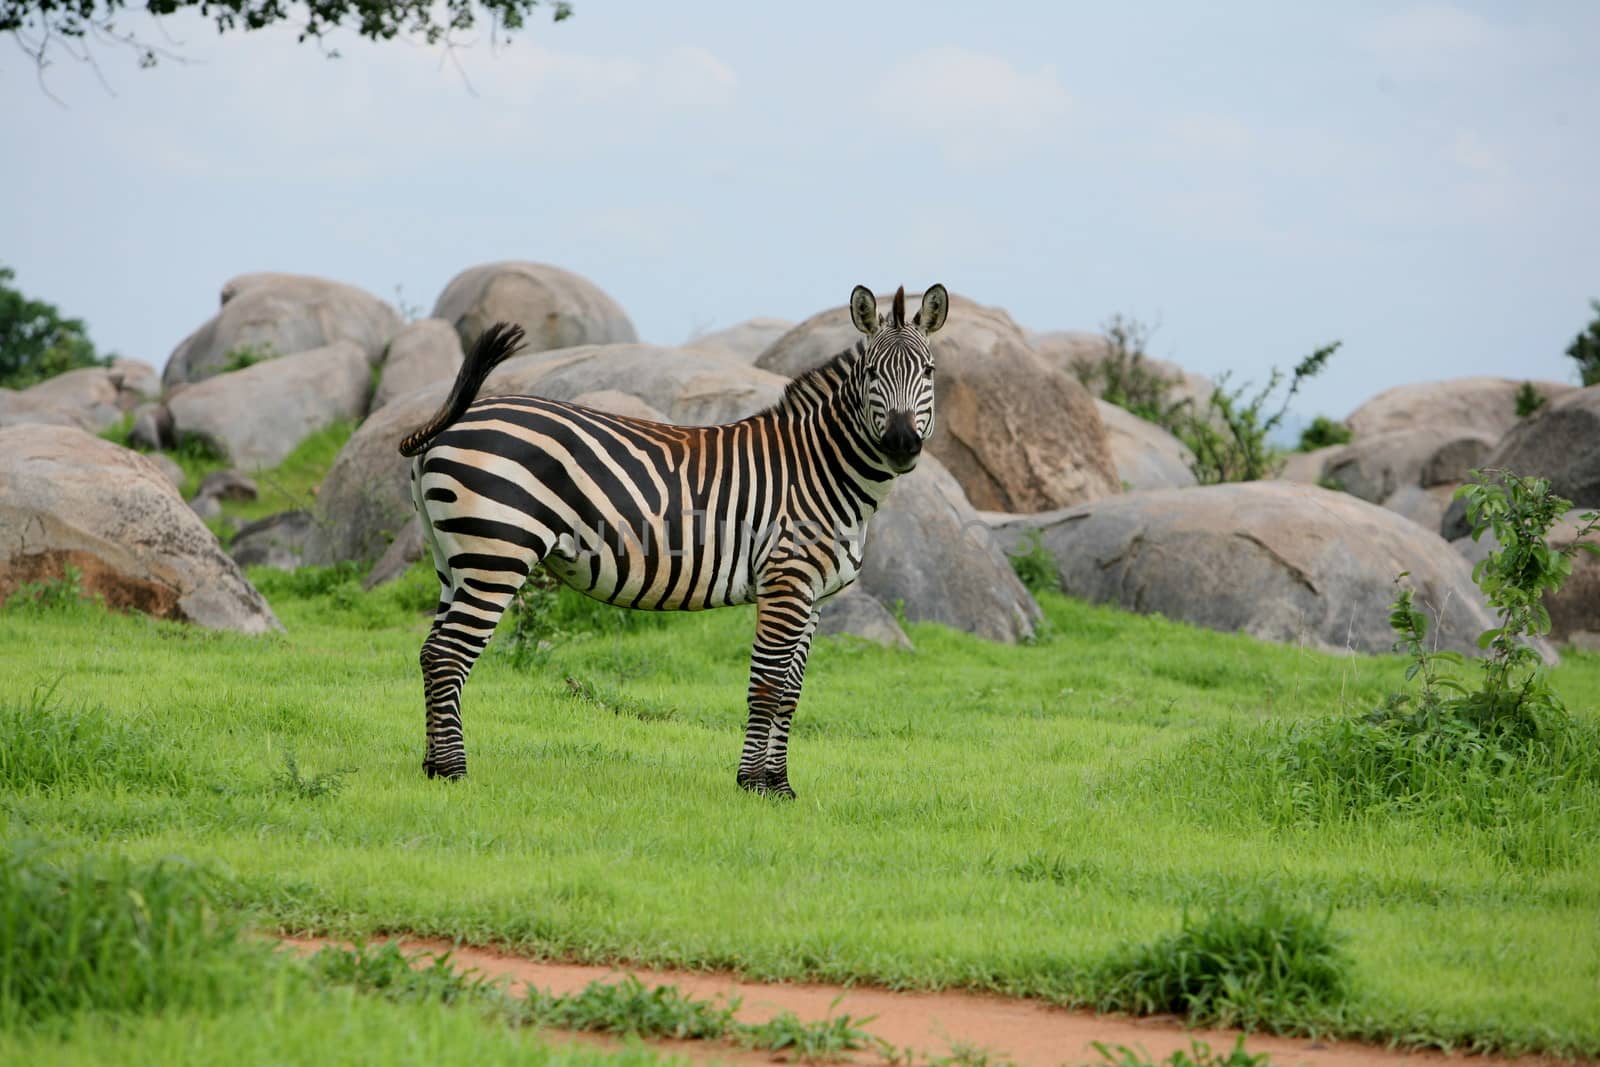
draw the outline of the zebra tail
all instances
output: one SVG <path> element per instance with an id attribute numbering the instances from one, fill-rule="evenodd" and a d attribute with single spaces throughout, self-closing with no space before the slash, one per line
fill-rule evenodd
<path id="1" fill-rule="evenodd" d="M 400 454 L 409 457 L 417 455 L 438 435 L 458 419 L 472 402 L 489 374 L 496 366 L 515 353 L 522 345 L 526 334 L 521 326 L 507 322 L 497 322 L 489 327 L 478 339 L 464 360 L 448 398 L 436 414 L 424 425 L 401 440 L 398 447 Z"/>

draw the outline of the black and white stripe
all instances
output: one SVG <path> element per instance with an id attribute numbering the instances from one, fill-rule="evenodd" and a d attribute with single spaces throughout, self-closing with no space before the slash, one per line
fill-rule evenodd
<path id="1" fill-rule="evenodd" d="M 520 347 L 522 329 L 503 323 L 490 328 L 473 347 L 444 406 L 429 423 L 402 441 L 399 450 L 412 458 L 412 493 L 441 585 L 439 610 L 420 654 L 426 698 L 426 773 L 457 779 L 467 771 L 460 712 L 461 687 L 507 606 L 532 569 L 539 565 L 592 598 L 645 610 L 699 610 L 754 601 L 758 616 L 748 696 L 749 716 L 737 780 L 745 788 L 792 797 L 786 769 L 787 740 L 817 619 L 817 601 L 853 582 L 861 564 L 867 523 L 898 475 L 911 469 L 933 426 L 932 357 L 927 337 L 943 325 L 949 304 L 944 288 L 930 287 L 915 318 L 906 320 L 904 289 L 896 293 L 888 316 L 880 316 L 872 292 L 858 286 L 850 299 L 852 320 L 865 337 L 849 350 L 793 381 L 775 407 L 730 425 L 687 428 L 620 416 L 533 396 L 474 398 L 491 369 Z"/>

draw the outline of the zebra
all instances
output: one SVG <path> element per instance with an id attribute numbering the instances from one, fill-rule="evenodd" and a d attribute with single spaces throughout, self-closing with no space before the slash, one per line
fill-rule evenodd
<path id="1" fill-rule="evenodd" d="M 425 695 L 425 774 L 460 779 L 467 769 L 459 698 L 468 675 L 518 589 L 537 565 L 591 598 L 634 609 L 691 611 L 754 602 L 758 614 L 747 695 L 748 719 L 735 782 L 745 790 L 792 799 L 786 747 L 818 616 L 818 601 L 854 582 L 861 566 L 867 524 L 898 476 L 911 471 L 934 427 L 934 360 L 928 338 L 945 324 L 949 300 L 943 285 L 933 285 L 908 321 L 903 286 L 883 316 L 872 291 L 857 285 L 849 301 L 850 320 L 863 337 L 824 364 L 793 379 L 775 406 L 729 425 L 688 427 L 626 417 L 536 396 L 475 397 L 492 369 L 522 346 L 522 328 L 496 322 L 474 343 L 440 411 L 398 445 L 410 466 L 411 493 L 441 586 L 437 611 L 420 653 Z"/>

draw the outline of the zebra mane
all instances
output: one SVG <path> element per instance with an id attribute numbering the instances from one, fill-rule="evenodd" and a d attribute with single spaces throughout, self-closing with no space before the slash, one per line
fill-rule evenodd
<path id="1" fill-rule="evenodd" d="M 782 398 L 768 412 L 801 413 L 815 410 L 819 405 L 819 401 L 834 394 L 864 350 L 864 342 L 858 340 L 854 345 L 838 353 L 826 361 L 794 377 L 786 386 Z"/>

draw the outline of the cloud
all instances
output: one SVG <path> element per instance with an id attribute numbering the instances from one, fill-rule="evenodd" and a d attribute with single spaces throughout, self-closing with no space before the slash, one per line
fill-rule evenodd
<path id="1" fill-rule="evenodd" d="M 949 46 L 930 49 L 901 59 L 882 76 L 873 94 L 873 104 L 878 115 L 897 127 L 930 138 L 952 162 L 972 166 L 1010 160 L 1054 141 L 1071 107 L 1071 99 L 1059 83 L 1053 67 L 1045 66 L 1027 74 L 998 56 Z"/>
<path id="2" fill-rule="evenodd" d="M 1360 34 L 1361 44 L 1393 74 L 1434 79 L 1460 74 L 1479 74 L 1487 67 L 1502 69 L 1549 61 L 1567 53 L 1571 48 L 1560 33 L 1544 25 L 1499 23 L 1447 3 L 1424 3 L 1380 16 Z"/>

